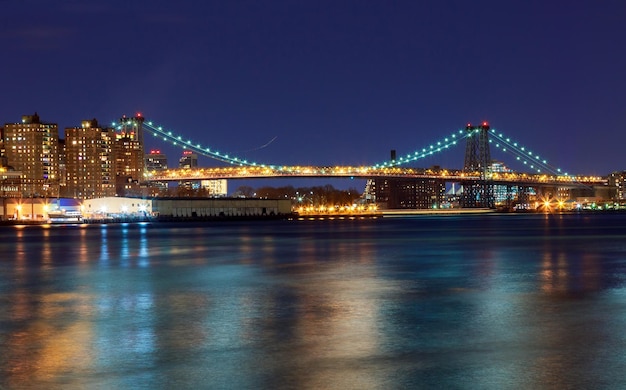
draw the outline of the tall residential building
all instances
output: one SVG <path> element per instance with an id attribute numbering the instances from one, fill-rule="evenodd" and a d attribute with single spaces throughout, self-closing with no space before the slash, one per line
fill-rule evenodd
<path id="1" fill-rule="evenodd" d="M 612 173 L 608 177 L 608 182 L 609 186 L 613 191 L 613 199 L 622 201 L 626 199 L 626 171 L 617 171 Z"/>
<path id="2" fill-rule="evenodd" d="M 150 172 L 154 171 L 158 172 L 162 171 L 167 170 L 168 166 L 167 165 L 167 159 L 166 155 L 159 150 L 151 150 L 150 153 L 145 155 L 145 166 L 147 171 Z"/>
<path id="3" fill-rule="evenodd" d="M 4 127 L 4 144 L 5 152 L 9 165 L 22 172 L 22 190 L 23 196 L 43 197 L 55 197 L 59 195 L 60 174 L 59 169 L 59 136 L 57 124 L 43 123 L 36 112 L 35 114 L 22 116 L 22 123 L 7 123 Z"/>
<path id="4" fill-rule="evenodd" d="M 192 152 L 192 151 L 187 150 L 183 152 L 183 156 L 179 159 L 179 168 L 187 169 L 194 168 L 198 166 L 198 155 Z"/>
<path id="5" fill-rule="evenodd" d="M 114 152 L 115 132 L 113 128 L 101 128 L 96 119 L 82 121 L 81 127 L 65 128 L 66 195 L 75 198 L 88 199 L 115 196 L 115 161 Z"/>
<path id="6" fill-rule="evenodd" d="M 114 153 L 116 157 L 116 194 L 121 196 L 131 194 L 139 188 L 139 183 L 144 182 L 145 163 L 144 159 L 145 157 L 143 141 L 143 127 L 144 118 L 138 113 L 135 117 L 129 118 L 125 116 L 120 119 L 120 124 L 116 131 Z"/>
<path id="7" fill-rule="evenodd" d="M 184 150 L 183 154 L 179 160 L 179 168 L 184 169 L 189 169 L 194 168 L 198 166 L 198 155 L 188 150 Z M 177 184 L 181 188 L 195 189 L 196 190 L 200 188 L 200 181 L 182 181 Z"/>
<path id="8" fill-rule="evenodd" d="M 155 173 L 162 172 L 168 169 L 167 160 L 166 155 L 159 150 L 151 150 L 149 154 L 146 154 L 145 159 L 145 168 L 148 175 Z M 148 185 L 152 190 L 152 195 L 156 196 L 160 195 L 160 191 L 165 191 L 168 187 L 168 182 L 152 182 Z"/>

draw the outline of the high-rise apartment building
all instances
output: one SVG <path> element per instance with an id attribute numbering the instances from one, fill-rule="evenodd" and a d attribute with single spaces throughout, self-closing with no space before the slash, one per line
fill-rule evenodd
<path id="1" fill-rule="evenodd" d="M 611 186 L 613 193 L 613 198 L 616 200 L 622 201 L 626 199 L 626 171 L 617 171 L 612 173 L 608 177 L 608 182 L 610 188 Z"/>
<path id="2" fill-rule="evenodd" d="M 183 152 L 183 154 L 179 160 L 179 168 L 187 169 L 194 168 L 198 166 L 198 155 L 192 152 L 192 151 L 187 150 Z"/>
<path id="3" fill-rule="evenodd" d="M 117 129 L 114 151 L 116 158 L 116 191 L 117 195 L 127 195 L 135 191 L 139 188 L 139 183 L 144 182 L 145 162 L 145 157 L 143 141 L 143 127 L 144 118 L 138 113 L 135 117 L 129 118 L 125 116 L 120 119 L 120 125 Z"/>
<path id="4" fill-rule="evenodd" d="M 104 128 L 99 125 L 96 119 L 82 121 L 81 127 L 65 128 L 66 195 L 74 198 L 89 199 L 111 196 L 115 196 L 115 181 L 116 177 L 114 152 L 115 130 L 111 128 Z"/>
<path id="5" fill-rule="evenodd" d="M 168 169 L 167 163 L 167 159 L 166 155 L 159 150 L 151 150 L 149 154 L 146 154 L 145 159 L 145 166 L 147 171 L 150 172 L 155 171 L 160 172 Z"/>
<path id="6" fill-rule="evenodd" d="M 184 169 L 189 169 L 194 168 L 198 166 L 198 155 L 189 150 L 184 150 L 183 154 L 179 160 L 179 168 Z M 177 184 L 181 188 L 195 189 L 196 190 L 200 188 L 200 181 L 194 180 L 196 181 L 182 181 Z"/>
<path id="7" fill-rule="evenodd" d="M 168 169 L 167 160 L 166 155 L 159 150 L 151 150 L 149 154 L 146 154 L 145 159 L 145 168 L 148 175 L 155 173 L 162 172 Z M 167 190 L 168 186 L 168 182 L 152 182 L 148 185 L 152 190 L 152 195 L 159 195 L 161 191 Z"/>
<path id="8" fill-rule="evenodd" d="M 43 197 L 54 197 L 59 195 L 60 174 L 59 169 L 59 137 L 57 124 L 42 123 L 37 113 L 33 115 L 24 115 L 20 123 L 7 123 L 4 127 L 4 142 L 5 154 L 9 165 L 22 172 L 22 190 L 23 196 Z"/>

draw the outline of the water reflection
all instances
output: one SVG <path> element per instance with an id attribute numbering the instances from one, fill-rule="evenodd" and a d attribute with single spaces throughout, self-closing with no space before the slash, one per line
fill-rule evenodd
<path id="1" fill-rule="evenodd" d="M 532 216 L 520 218 L 468 218 L 270 222 L 261 224 L 177 225 L 125 225 L 0 229 L 0 387 L 13 388 L 407 388 L 589 388 L 599 383 L 608 388 L 619 388 L 622 383 L 625 314 L 626 247 L 619 243 L 626 228 L 626 218 L 608 221 Z"/>

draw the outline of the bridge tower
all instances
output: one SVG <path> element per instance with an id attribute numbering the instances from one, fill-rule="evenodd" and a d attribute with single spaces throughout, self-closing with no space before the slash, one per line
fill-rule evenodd
<path id="1" fill-rule="evenodd" d="M 474 174 L 479 173 L 480 180 L 473 181 L 466 181 L 464 184 L 463 194 L 461 198 L 461 205 L 466 208 L 479 207 L 486 207 L 490 208 L 494 207 L 494 199 L 493 184 L 489 183 L 489 173 L 491 162 L 488 134 L 490 128 L 487 122 L 484 122 L 478 126 L 466 125 L 466 131 L 468 134 L 466 148 L 464 168 L 464 172 Z"/>

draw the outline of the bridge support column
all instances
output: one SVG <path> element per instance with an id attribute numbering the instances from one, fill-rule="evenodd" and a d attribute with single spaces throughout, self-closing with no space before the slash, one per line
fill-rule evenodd
<path id="1" fill-rule="evenodd" d="M 461 201 L 462 207 L 472 208 L 491 208 L 495 207 L 494 192 L 494 185 L 489 179 L 491 161 L 488 136 L 490 127 L 486 122 L 479 126 L 471 126 L 469 123 L 466 128 L 467 136 L 464 171 L 471 175 L 479 174 L 480 179 L 464 183 L 464 189 Z"/>

